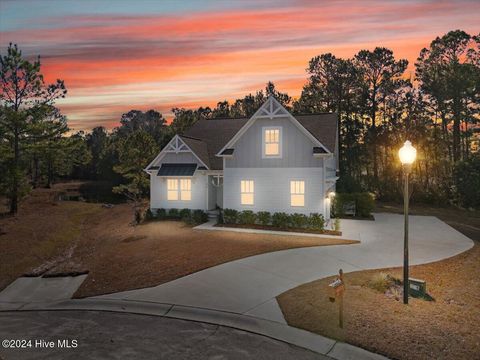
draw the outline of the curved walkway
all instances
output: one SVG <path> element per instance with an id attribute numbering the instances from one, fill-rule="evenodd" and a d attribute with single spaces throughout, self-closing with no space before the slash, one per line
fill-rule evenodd
<path id="1" fill-rule="evenodd" d="M 98 299 L 143 301 L 209 309 L 252 316 L 278 322 L 286 323 L 275 299 L 277 295 L 304 283 L 336 274 L 340 268 L 345 272 L 399 266 L 403 264 L 403 215 L 375 213 L 375 221 L 342 220 L 343 237 L 349 239 L 359 239 L 362 243 L 350 245 L 302 248 L 275 252 L 246 258 L 219 265 L 155 287 L 117 293 L 97 297 Z M 453 256 L 467 250 L 473 246 L 473 241 L 435 217 L 425 216 L 410 216 L 410 264 L 414 265 L 436 261 Z"/>

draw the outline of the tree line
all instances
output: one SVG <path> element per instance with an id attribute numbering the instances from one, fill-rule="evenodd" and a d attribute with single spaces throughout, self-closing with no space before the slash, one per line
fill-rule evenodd
<path id="1" fill-rule="evenodd" d="M 475 133 L 480 116 L 480 37 L 457 29 L 435 39 L 419 53 L 413 72 L 408 72 L 408 60 L 395 58 L 393 51 L 382 47 L 360 51 L 351 58 L 340 58 L 329 52 L 310 59 L 307 68 L 307 80 L 298 99 L 281 92 L 270 82 L 263 89 L 232 102 L 220 101 L 214 108 L 200 107 L 196 109 L 174 108 L 171 125 L 159 112 L 133 110 L 122 115 L 119 126 L 109 132 L 103 127 L 97 127 L 88 133 L 80 132 L 67 136 L 68 128 L 65 116 L 55 107 L 55 101 L 67 94 L 62 80 L 46 85 L 40 71 L 40 59 L 30 62 L 25 59 L 16 45 L 10 45 L 6 54 L 1 57 L 2 104 L 0 116 L 0 193 L 8 199 L 11 213 L 16 213 L 19 200 L 33 187 L 51 184 L 54 179 L 65 177 L 107 181 L 114 186 L 113 191 L 125 195 L 136 203 L 148 193 L 148 179 L 143 170 L 176 133 L 182 133 L 200 119 L 251 117 L 271 93 L 293 114 L 307 113 L 336 112 L 339 117 L 340 178 L 336 189 L 341 192 L 370 191 L 383 200 L 397 200 L 401 198 L 402 173 L 397 154 L 398 149 L 407 138 L 417 147 L 418 157 L 413 169 L 414 199 L 440 204 L 453 203 L 468 207 L 480 207 L 480 156 L 473 146 L 479 134 Z"/>

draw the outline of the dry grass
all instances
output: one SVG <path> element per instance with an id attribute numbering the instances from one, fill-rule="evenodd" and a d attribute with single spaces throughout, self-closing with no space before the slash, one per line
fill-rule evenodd
<path id="1" fill-rule="evenodd" d="M 450 217 L 449 222 L 461 231 L 467 229 L 471 238 L 477 240 L 473 249 L 451 258 L 433 263 L 411 267 L 411 277 L 427 280 L 427 292 L 436 300 L 431 302 L 412 298 L 408 306 L 403 305 L 401 296 L 387 296 L 383 292 L 372 289 L 372 285 L 377 285 L 381 290 L 388 286 L 387 274 L 395 278 L 402 278 L 402 268 L 395 268 L 349 273 L 344 275 L 346 286 L 344 301 L 344 329 L 338 327 L 338 302 L 332 304 L 329 300 L 328 284 L 332 281 L 333 277 L 323 279 L 305 284 L 280 295 L 278 299 L 282 310 L 289 324 L 307 330 L 344 341 L 387 356 L 393 359 L 472 359 L 479 358 L 480 350 L 480 246 L 480 229 L 476 231 L 478 213 L 470 212 L 466 215 L 461 213 Z M 436 209 L 435 216 L 446 218 L 453 210 L 448 208 L 444 214 L 440 209 Z M 433 215 L 423 208 L 421 212 L 417 209 L 416 214 Z"/>
<path id="2" fill-rule="evenodd" d="M 89 228 L 91 244 L 85 243 L 76 253 L 73 260 L 82 264 L 90 270 L 89 276 L 76 293 L 76 297 L 82 297 L 127 290 L 158 285 L 209 267 L 244 257 L 280 250 L 299 247 L 345 244 L 354 243 L 350 241 L 307 237 L 277 236 L 217 231 L 203 231 L 195 230 L 181 222 L 171 221 L 151 222 L 134 228 L 127 225 L 131 212 L 124 206 L 116 206 L 98 219 L 98 225 Z"/>
<path id="3" fill-rule="evenodd" d="M 39 273 L 45 271 L 49 275 L 89 271 L 89 276 L 76 293 L 77 298 L 158 285 L 206 268 L 244 257 L 280 250 L 300 247 L 347 244 L 356 242 L 337 239 L 252 234 L 221 231 L 197 231 L 179 221 L 152 222 L 135 227 L 129 225 L 132 219 L 131 207 L 127 204 L 117 205 L 110 209 L 103 208 L 99 205 L 79 202 L 54 202 L 52 193 L 57 190 L 37 190 L 23 204 L 18 217 L 0 220 L 0 228 L 5 226 L 7 234 L 0 237 L 0 289 L 24 273 L 35 271 Z"/>
<path id="4" fill-rule="evenodd" d="M 0 236 L 0 290 L 18 277 L 27 273 L 42 272 L 63 260 L 65 256 L 71 253 L 81 234 L 84 226 L 85 219 L 98 213 L 101 208 L 97 205 L 88 204 L 77 202 L 54 202 L 54 194 L 63 187 L 58 186 L 53 189 L 37 189 L 29 196 L 28 200 L 21 204 L 18 215 L 14 217 L 5 217 L 0 219 L 0 228 L 3 232 Z"/>

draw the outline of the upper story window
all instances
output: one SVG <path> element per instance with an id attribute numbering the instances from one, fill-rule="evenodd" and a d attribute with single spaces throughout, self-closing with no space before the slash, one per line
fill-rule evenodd
<path id="1" fill-rule="evenodd" d="M 282 156 L 282 149 L 281 138 L 282 140 L 281 131 L 281 127 L 263 127 L 263 158 L 278 158 Z"/>
<path id="2" fill-rule="evenodd" d="M 241 204 L 244 205 L 253 205 L 254 203 L 254 181 L 252 180 L 241 180 Z"/>

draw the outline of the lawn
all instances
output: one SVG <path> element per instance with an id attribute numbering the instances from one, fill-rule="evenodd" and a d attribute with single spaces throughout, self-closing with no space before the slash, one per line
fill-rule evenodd
<path id="1" fill-rule="evenodd" d="M 344 328 L 339 328 L 339 302 L 331 303 L 328 285 L 334 277 L 323 279 L 299 286 L 282 294 L 277 298 L 287 321 L 290 325 L 344 341 L 387 356 L 394 359 L 476 359 L 480 353 L 480 282 L 478 276 L 480 272 L 480 219 L 479 212 L 457 210 L 453 208 L 430 208 L 426 206 L 414 206 L 412 213 L 419 215 L 432 215 L 437 216 L 475 240 L 475 245 L 471 250 L 448 259 L 428 264 L 411 267 L 411 277 L 423 279 L 427 281 L 427 291 L 436 300 L 432 302 L 411 298 L 409 306 L 372 288 L 371 283 L 380 273 L 389 274 L 396 278 L 402 279 L 402 268 L 396 268 L 356 272 L 344 274 L 346 289 L 344 299 Z M 387 211 L 398 212 L 400 207 L 392 204 L 381 204 L 378 211 Z"/>
<path id="2" fill-rule="evenodd" d="M 54 193 L 62 187 L 58 186 L 51 190 L 36 190 L 22 205 L 18 217 L 0 219 L 0 227 L 7 233 L 0 237 L 0 263 L 2 267 L 0 274 L 0 289 L 24 273 L 46 274 L 50 276 L 88 271 L 89 275 L 77 292 L 75 297 L 84 297 L 158 285 L 206 268 L 244 257 L 275 251 L 300 247 L 347 244 L 355 242 L 339 239 L 250 234 L 221 231 L 205 231 L 195 230 L 179 221 L 150 222 L 134 227 L 129 225 L 132 219 L 131 207 L 127 204 L 119 204 L 109 209 L 97 204 L 78 202 L 54 202 Z"/>

